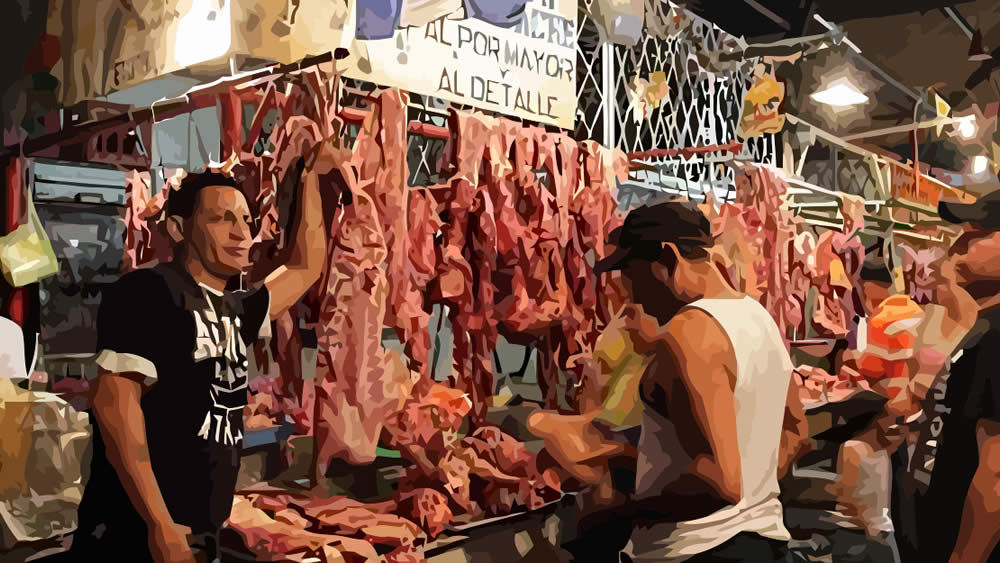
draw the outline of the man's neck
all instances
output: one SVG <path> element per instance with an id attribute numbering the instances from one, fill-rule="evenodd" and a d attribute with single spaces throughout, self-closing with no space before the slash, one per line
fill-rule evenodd
<path id="1" fill-rule="evenodd" d="M 703 263 L 697 263 L 692 265 L 691 273 L 694 279 L 694 283 L 688 284 L 691 287 L 700 287 L 701 289 L 697 294 L 689 296 L 691 302 L 701 299 L 732 298 L 741 297 L 741 294 L 732 288 L 725 280 L 715 264 L 709 260 Z"/>
<path id="2" fill-rule="evenodd" d="M 219 277 L 209 272 L 199 260 L 190 254 L 186 253 L 181 262 L 182 266 L 194 280 L 197 283 L 220 292 L 224 291 L 227 285 L 228 280 Z"/>

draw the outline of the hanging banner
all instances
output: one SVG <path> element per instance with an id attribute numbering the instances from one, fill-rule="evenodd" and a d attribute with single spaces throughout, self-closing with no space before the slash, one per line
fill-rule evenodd
<path id="1" fill-rule="evenodd" d="M 421 26 L 395 30 L 393 38 L 364 41 L 369 59 L 345 73 L 349 76 L 499 113 L 570 129 L 574 127 L 576 106 L 576 64 L 575 41 L 577 25 L 577 0 L 484 1 L 464 3 L 471 8 L 465 18 L 441 17 Z M 495 11 L 516 4 L 523 4 L 523 12 L 504 23 L 486 13 L 472 13 L 478 3 Z"/>
<path id="2" fill-rule="evenodd" d="M 63 106 L 100 97 L 185 69 L 208 79 L 227 75 L 244 60 L 285 64 L 345 47 L 351 55 L 337 64 L 349 77 L 567 129 L 574 128 L 576 107 L 576 58 L 577 0 L 261 0 L 52 0 L 47 33 L 71 39 L 62 43 L 62 56 L 51 72 L 60 81 L 60 95 Z"/>

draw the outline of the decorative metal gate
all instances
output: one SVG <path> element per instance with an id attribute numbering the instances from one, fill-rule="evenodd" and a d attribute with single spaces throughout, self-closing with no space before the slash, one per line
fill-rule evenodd
<path id="1" fill-rule="evenodd" d="M 617 146 L 629 154 L 655 150 L 730 144 L 735 141 L 744 96 L 749 84 L 748 69 L 752 69 L 752 63 L 739 63 L 721 71 L 707 71 L 697 62 L 709 60 L 719 53 L 724 43 L 737 41 L 716 26 L 688 12 L 682 12 L 690 23 L 674 35 L 662 36 L 646 33 L 638 44 L 631 48 L 602 41 L 597 23 L 591 14 L 592 0 L 580 0 L 577 34 L 577 115 L 576 138 L 596 140 L 607 146 Z M 632 185 L 638 195 L 634 202 L 642 201 L 658 188 L 676 184 L 686 188 L 672 193 L 682 193 L 697 199 L 701 193 L 713 188 L 722 200 L 732 189 L 734 173 L 730 167 L 718 165 L 726 159 L 724 152 L 702 154 L 694 158 L 639 156 L 639 160 L 657 168 L 658 172 Z M 408 158 L 411 172 L 410 185 L 427 185 L 438 181 L 437 164 L 445 143 L 440 139 L 411 133 L 408 142 Z M 636 74 L 644 76 L 657 71 L 665 72 L 669 95 L 643 121 L 634 122 L 629 102 L 629 83 Z M 409 119 L 438 126 L 445 126 L 449 102 L 412 94 Z M 773 163 L 776 146 L 772 135 L 746 141 L 739 159 Z M 377 86 L 353 80 L 344 82 L 345 105 L 350 105 L 351 92 L 360 101 L 373 93 Z M 663 0 L 646 0 L 657 15 L 665 17 L 678 8 Z"/>
<path id="2" fill-rule="evenodd" d="M 647 31 L 637 45 L 629 47 L 602 42 L 598 25 L 591 14 L 592 0 L 581 0 L 577 37 L 577 88 L 578 92 L 577 137 L 597 140 L 637 156 L 636 160 L 656 169 L 641 172 L 623 187 L 622 206 L 629 207 L 669 193 L 698 199 L 711 189 L 719 199 L 731 198 L 735 172 L 724 162 L 732 158 L 722 151 L 703 153 L 690 158 L 641 155 L 651 150 L 726 145 L 735 141 L 745 93 L 750 84 L 749 75 L 753 61 L 720 70 L 708 71 L 702 66 L 720 52 L 724 43 L 737 41 L 716 26 L 688 12 L 682 12 L 689 24 L 669 35 L 658 35 Z M 636 75 L 645 76 L 658 71 L 664 72 L 669 93 L 657 108 L 652 108 L 647 118 L 636 123 L 629 100 L 631 79 Z M 738 159 L 773 164 L 776 152 L 775 138 L 769 135 L 745 142 Z M 649 14 L 663 18 L 680 9 L 663 0 L 647 0 Z"/>

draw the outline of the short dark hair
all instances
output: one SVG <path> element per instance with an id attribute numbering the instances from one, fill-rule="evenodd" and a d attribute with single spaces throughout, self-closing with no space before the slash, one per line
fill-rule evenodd
<path id="1" fill-rule="evenodd" d="M 198 193 L 205 187 L 214 186 L 225 186 L 240 189 L 234 178 L 217 172 L 202 172 L 204 173 L 189 174 L 183 178 L 179 188 L 171 192 L 167 198 L 166 207 L 167 216 L 178 216 L 184 219 L 191 217 L 196 207 Z"/>

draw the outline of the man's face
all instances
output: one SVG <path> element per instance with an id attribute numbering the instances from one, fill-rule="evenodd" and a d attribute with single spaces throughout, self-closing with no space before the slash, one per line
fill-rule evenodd
<path id="1" fill-rule="evenodd" d="M 184 229 L 186 242 L 190 249 L 200 260 L 209 272 L 219 277 L 228 278 L 239 274 L 250 266 L 249 250 L 252 244 L 251 216 L 246 199 L 239 190 L 226 186 L 208 186 L 199 192 L 194 212 Z"/>
<path id="2" fill-rule="evenodd" d="M 666 266 L 660 263 L 641 260 L 632 260 L 623 270 L 622 279 L 630 300 L 641 306 L 646 313 L 662 320 L 672 317 L 683 304 L 679 300 L 674 286 L 673 279 Z"/>

